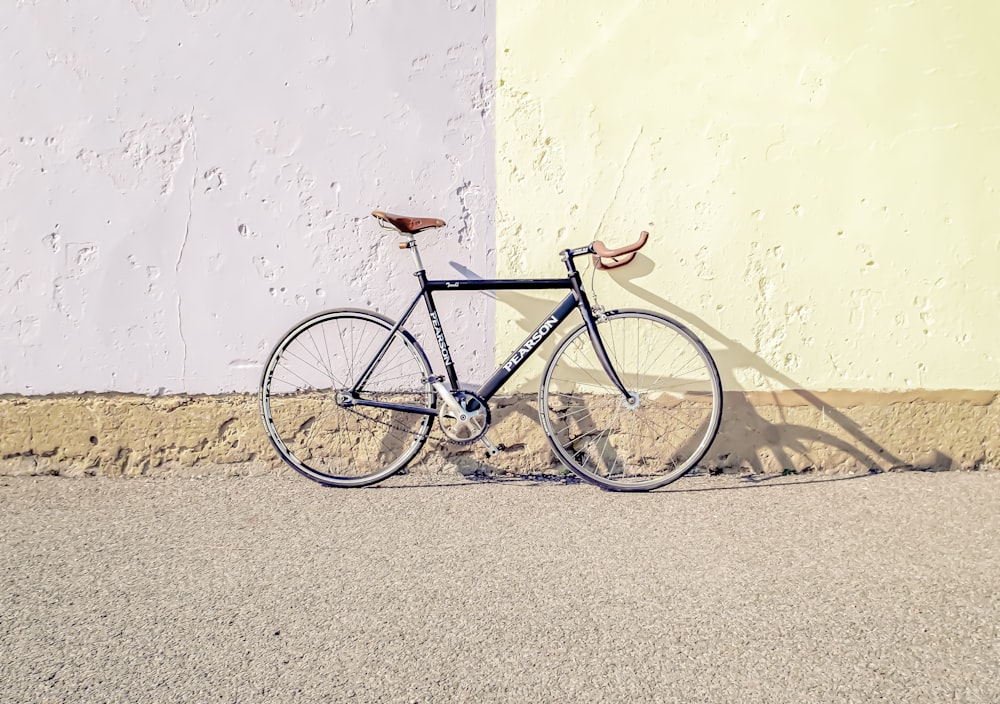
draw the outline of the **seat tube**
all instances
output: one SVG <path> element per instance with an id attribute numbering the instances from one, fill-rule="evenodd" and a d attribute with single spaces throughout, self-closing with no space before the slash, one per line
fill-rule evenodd
<path id="1" fill-rule="evenodd" d="M 416 270 L 414 274 L 417 278 L 421 289 L 421 294 L 425 302 L 436 340 L 438 344 L 452 392 L 458 391 L 458 380 L 456 371 L 432 295 L 427 286 L 428 282 L 425 269 L 420 256 L 416 240 L 412 234 L 404 234 L 404 241 L 400 244 L 400 248 L 410 250 Z"/>
<path id="2" fill-rule="evenodd" d="M 438 313 L 431 292 L 426 289 L 426 279 L 423 271 L 419 271 L 418 276 L 424 289 L 423 296 L 426 304 L 434 335 L 439 346 L 440 353 L 443 361 L 450 386 L 450 391 L 458 392 L 458 379 L 454 364 Z"/>

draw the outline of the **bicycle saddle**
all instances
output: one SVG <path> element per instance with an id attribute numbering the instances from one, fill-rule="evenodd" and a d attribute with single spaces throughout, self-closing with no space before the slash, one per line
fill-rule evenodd
<path id="1" fill-rule="evenodd" d="M 375 210 L 371 214 L 381 221 L 390 225 L 400 231 L 409 234 L 414 234 L 425 229 L 436 228 L 445 226 L 445 221 L 436 218 L 422 217 L 416 217 L 392 214 L 383 211 Z"/>

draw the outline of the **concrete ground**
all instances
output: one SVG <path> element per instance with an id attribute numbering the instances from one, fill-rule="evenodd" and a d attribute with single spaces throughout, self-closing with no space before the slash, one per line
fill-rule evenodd
<path id="1" fill-rule="evenodd" d="M 585 485 L 525 480 L 479 481 L 455 473 L 397 476 L 370 490 L 329 490 L 296 476 L 131 479 L 0 477 L 0 702 L 638 701 L 687 702 L 1000 702 L 1000 474 L 953 472 L 770 478 L 690 477 L 651 495 L 618 495 Z"/>

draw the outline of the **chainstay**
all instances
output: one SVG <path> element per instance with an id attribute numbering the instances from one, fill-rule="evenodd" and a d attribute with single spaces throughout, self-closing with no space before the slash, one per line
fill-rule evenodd
<path id="1" fill-rule="evenodd" d="M 396 423 L 368 416 L 347 406 L 340 406 L 340 408 L 368 421 L 388 427 L 416 437 L 420 436 L 421 434 Z M 438 429 L 434 428 L 428 433 L 426 441 L 435 443 L 439 447 L 450 445 L 464 446 L 473 444 L 479 440 L 459 441 L 450 438 Z M 425 392 L 403 391 L 385 391 L 380 393 L 386 395 L 423 395 Z"/>

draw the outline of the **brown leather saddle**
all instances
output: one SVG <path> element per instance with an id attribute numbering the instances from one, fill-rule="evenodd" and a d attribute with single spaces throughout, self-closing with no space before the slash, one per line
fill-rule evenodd
<path id="1" fill-rule="evenodd" d="M 407 216 L 388 213 L 383 211 L 376 210 L 371 213 L 381 222 L 385 223 L 401 232 L 408 234 L 414 234 L 426 229 L 442 227 L 446 225 L 445 221 L 436 218 Z"/>

